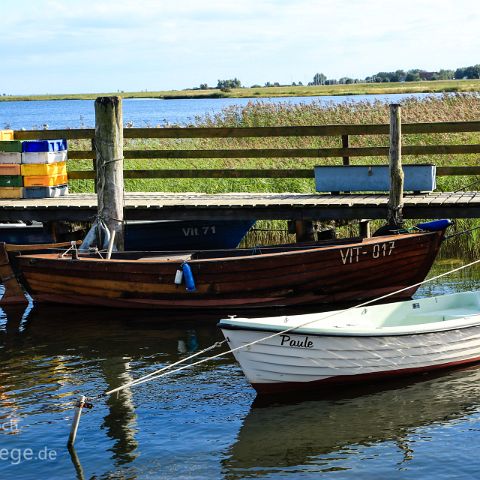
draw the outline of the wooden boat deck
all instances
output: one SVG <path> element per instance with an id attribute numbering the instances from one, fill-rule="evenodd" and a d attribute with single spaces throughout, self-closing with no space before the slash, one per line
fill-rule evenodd
<path id="1" fill-rule="evenodd" d="M 242 219 L 356 219 L 362 218 L 381 219 L 386 217 L 388 195 L 368 194 L 338 194 L 270 193 L 232 193 L 224 194 L 135 192 L 126 194 L 124 200 L 125 218 L 129 220 L 196 219 L 215 220 Z M 57 220 L 80 221 L 91 220 L 97 213 L 97 198 L 95 194 L 70 194 L 64 197 L 43 199 L 0 199 L 0 221 L 34 220 L 41 221 L 53 221 Z M 421 194 L 405 194 L 403 214 L 405 218 L 480 218 L 480 192 L 436 192 Z"/>

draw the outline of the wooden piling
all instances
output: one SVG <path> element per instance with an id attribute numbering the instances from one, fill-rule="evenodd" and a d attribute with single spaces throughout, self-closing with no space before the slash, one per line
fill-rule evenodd
<path id="1" fill-rule="evenodd" d="M 390 141 L 389 156 L 390 178 L 390 187 L 387 218 L 390 225 L 401 226 L 403 222 L 403 216 L 402 212 L 403 204 L 403 196 L 404 174 L 402 169 L 401 154 L 401 107 L 397 104 L 390 104 Z"/>
<path id="2" fill-rule="evenodd" d="M 115 246 L 120 251 L 124 249 L 123 223 L 124 189 L 123 170 L 123 126 L 122 101 L 120 97 L 98 97 L 95 102 L 95 141 L 97 176 L 98 214 L 105 222 L 110 231 L 115 231 Z"/>
<path id="3" fill-rule="evenodd" d="M 314 233 L 313 222 L 310 220 L 296 220 L 294 225 L 295 225 L 296 242 L 306 242 L 314 240 Z"/>
<path id="4" fill-rule="evenodd" d="M 370 219 L 361 219 L 359 222 L 359 233 L 360 237 L 365 238 L 370 238 L 371 236 L 370 221 Z"/>

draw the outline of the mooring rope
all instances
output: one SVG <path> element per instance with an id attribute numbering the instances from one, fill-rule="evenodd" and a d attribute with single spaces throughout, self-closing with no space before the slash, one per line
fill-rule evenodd
<path id="1" fill-rule="evenodd" d="M 212 345 L 208 347 L 174 363 L 166 366 L 156 371 L 139 378 L 121 386 L 106 392 L 102 394 L 97 397 L 98 398 L 112 394 L 117 392 L 125 388 L 136 385 L 140 381 L 142 381 L 159 373 L 174 367 L 184 362 L 200 355 L 215 348 L 217 348 L 226 343 L 226 340 L 223 340 Z"/>
<path id="2" fill-rule="evenodd" d="M 445 236 L 444 240 L 447 240 L 451 238 L 457 237 L 457 236 L 470 233 L 478 229 L 480 229 L 480 226 L 476 226 L 478 227 L 473 227 L 469 229 L 458 232 Z"/>
<path id="3" fill-rule="evenodd" d="M 172 368 L 184 363 L 197 356 L 210 350 L 219 347 L 226 341 L 218 342 L 203 350 L 153 372 L 114 389 L 108 391 L 96 397 L 87 397 L 91 399 L 101 398 L 110 394 L 119 392 L 128 387 L 135 386 L 173 374 L 181 371 L 224 356 L 265 341 L 309 325 L 319 320 L 315 318 L 302 324 L 288 328 L 240 346 L 177 368 L 172 370 Z M 387 298 L 410 289 L 430 282 L 480 263 L 480 259 L 469 263 L 422 281 L 389 293 L 342 310 L 331 312 L 332 313 L 321 318 L 323 320 L 353 310 Z"/>

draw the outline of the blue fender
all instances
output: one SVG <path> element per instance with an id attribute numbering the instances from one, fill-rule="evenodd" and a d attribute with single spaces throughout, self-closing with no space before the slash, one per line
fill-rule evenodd
<path id="1" fill-rule="evenodd" d="M 184 277 L 184 279 L 187 291 L 192 292 L 196 291 L 196 288 L 194 279 L 192 271 L 190 265 L 186 262 L 185 261 L 182 265 L 182 269 Z"/>
<path id="2" fill-rule="evenodd" d="M 435 231 L 439 231 L 444 230 L 453 223 L 451 220 L 447 219 L 440 219 L 432 221 L 428 222 L 422 223 L 416 225 L 419 229 L 432 232 Z"/>

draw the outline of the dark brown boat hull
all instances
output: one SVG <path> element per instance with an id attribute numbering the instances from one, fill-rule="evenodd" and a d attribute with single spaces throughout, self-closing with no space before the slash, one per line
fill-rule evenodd
<path id="1" fill-rule="evenodd" d="M 216 258 L 201 258 L 188 260 L 196 285 L 196 292 L 188 292 L 184 285 L 174 285 L 175 272 L 181 268 L 182 260 L 177 259 L 109 260 L 81 256 L 79 260 L 58 257 L 54 254 L 18 256 L 18 266 L 26 289 L 35 301 L 128 308 L 194 309 L 230 309 L 340 303 L 362 301 L 407 288 L 390 298 L 397 299 L 410 297 L 418 287 L 411 287 L 425 278 L 435 258 L 443 237 L 443 232 L 433 232 L 375 237 L 362 242 L 257 255 Z"/>

